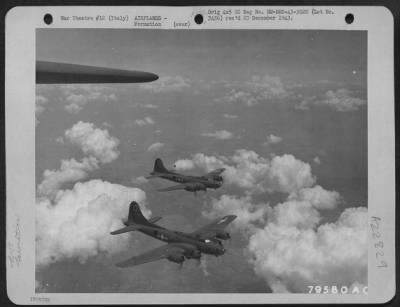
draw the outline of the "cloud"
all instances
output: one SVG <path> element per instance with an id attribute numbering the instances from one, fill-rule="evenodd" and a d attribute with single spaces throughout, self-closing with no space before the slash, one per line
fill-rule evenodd
<path id="1" fill-rule="evenodd" d="M 155 109 L 159 108 L 158 107 L 158 105 L 150 104 L 147 104 L 143 105 L 144 108 Z"/>
<path id="2" fill-rule="evenodd" d="M 266 279 L 270 287 L 276 292 L 308 292 L 308 285 L 351 286 L 354 282 L 367 283 L 367 264 L 368 260 L 367 253 L 367 209 L 363 207 L 345 209 L 335 223 L 327 223 L 317 226 L 320 216 L 316 208 L 306 202 L 298 202 L 288 201 L 286 206 L 278 206 L 274 207 L 273 217 L 264 228 L 257 231 L 251 236 L 249 241 L 248 252 L 256 274 Z"/>
<path id="3" fill-rule="evenodd" d="M 176 161 L 174 165 L 174 168 L 178 171 L 190 170 L 194 168 L 195 166 L 193 161 L 189 159 L 183 159 Z"/>
<path id="4" fill-rule="evenodd" d="M 305 110 L 309 109 L 310 106 L 326 106 L 337 111 L 342 112 L 346 112 L 358 110 L 362 106 L 366 104 L 366 100 L 354 96 L 353 92 L 348 89 L 342 88 L 335 90 L 328 90 L 324 95 L 320 96 L 313 96 L 305 97 L 297 108 Z"/>
<path id="5" fill-rule="evenodd" d="M 65 107 L 66 110 L 71 113 L 77 113 L 83 109 L 88 103 L 96 101 L 101 102 L 115 101 L 118 99 L 114 93 L 110 92 L 110 88 L 106 86 L 96 85 L 70 85 L 66 85 L 63 87 L 64 91 L 64 97 L 67 104 Z"/>
<path id="6" fill-rule="evenodd" d="M 48 101 L 49 100 L 45 97 L 40 95 L 36 95 L 35 100 L 35 109 L 36 125 L 39 123 L 38 118 L 41 113 L 45 110 L 45 106 L 47 105 Z"/>
<path id="7" fill-rule="evenodd" d="M 270 134 L 267 138 L 266 142 L 263 143 L 264 146 L 267 146 L 271 144 L 275 144 L 280 143 L 283 139 L 282 137 L 276 136 L 272 134 Z"/>
<path id="8" fill-rule="evenodd" d="M 321 161 L 319 157 L 317 155 L 316 158 L 315 156 L 313 160 L 314 162 L 314 163 L 319 165 L 320 163 L 321 165 Z"/>
<path id="9" fill-rule="evenodd" d="M 249 92 L 244 90 L 239 90 L 233 89 L 223 97 L 221 99 L 217 99 L 217 101 L 229 102 L 230 103 L 234 102 L 238 102 L 249 107 L 258 104 L 259 102 L 258 98 L 253 94 Z"/>
<path id="10" fill-rule="evenodd" d="M 57 170 L 45 170 L 43 173 L 43 180 L 38 186 L 37 190 L 38 196 L 43 197 L 53 198 L 59 189 L 66 183 L 78 181 L 83 179 L 87 177 L 88 172 L 92 171 L 98 168 L 98 161 L 93 157 L 88 157 L 90 158 L 85 158 L 80 162 L 74 159 L 66 160 L 62 160 L 60 168 Z"/>
<path id="11" fill-rule="evenodd" d="M 82 151 L 86 154 L 93 156 L 98 159 L 103 163 L 108 163 L 118 158 L 119 154 L 118 147 L 120 141 L 116 138 L 110 135 L 107 129 L 103 130 L 95 127 L 95 125 L 91 123 L 87 123 L 80 121 L 74 125 L 71 129 L 65 131 L 65 135 L 66 139 L 72 143 L 81 147 Z"/>
<path id="12" fill-rule="evenodd" d="M 224 118 L 232 119 L 236 119 L 240 117 L 238 115 L 230 114 L 223 114 Z"/>
<path id="13" fill-rule="evenodd" d="M 324 189 L 319 185 L 317 185 L 311 188 L 303 188 L 299 190 L 293 192 L 289 194 L 288 199 L 298 201 L 305 201 L 310 203 L 314 207 L 321 210 L 324 209 L 334 209 L 341 200 L 340 194 L 335 191 L 328 191 Z"/>
<path id="14" fill-rule="evenodd" d="M 254 205 L 251 200 L 249 196 L 242 197 L 238 197 L 231 195 L 223 195 L 218 199 L 212 199 L 210 208 L 203 210 L 203 215 L 208 218 L 213 219 L 226 215 L 233 214 L 238 217 L 233 221 L 232 226 L 231 226 L 233 230 L 241 230 L 252 231 L 254 227 L 252 223 L 258 222 L 263 223 L 265 222 L 264 218 L 265 218 L 267 212 L 271 208 L 266 204 L 262 204 Z"/>
<path id="15" fill-rule="evenodd" d="M 231 159 L 235 164 L 233 167 L 228 165 L 226 171 L 222 174 L 227 183 L 236 185 L 247 190 L 247 192 L 252 194 L 256 193 L 273 192 L 289 193 L 304 187 L 308 187 L 314 185 L 315 179 L 312 175 L 310 165 L 297 159 L 292 155 L 287 154 L 280 156 L 276 156 L 271 160 L 261 157 L 253 151 L 243 150 L 237 150 Z"/>
<path id="16" fill-rule="evenodd" d="M 157 142 L 152 144 L 147 148 L 147 151 L 157 151 L 163 147 L 164 145 L 163 143 Z"/>
<path id="17" fill-rule="evenodd" d="M 153 125 L 155 123 L 153 119 L 150 117 L 149 116 L 145 117 L 142 121 L 142 119 L 138 120 L 135 120 L 135 123 L 140 126 L 151 125 Z"/>
<path id="18" fill-rule="evenodd" d="M 309 164 L 297 159 L 292 155 L 285 154 L 281 156 L 276 156 L 272 159 L 270 164 L 271 166 L 268 175 L 271 187 L 272 190 L 277 191 L 288 193 L 298 190 L 304 187 L 310 187 L 315 183 L 316 179 L 312 176 L 311 172 L 311 168 Z"/>
<path id="19" fill-rule="evenodd" d="M 126 218 L 130 202 L 134 200 L 140 204 L 143 214 L 147 217 L 152 213 L 145 206 L 146 195 L 142 190 L 109 183 L 101 180 L 94 180 L 83 183 L 76 183 L 72 190 L 59 191 L 54 201 L 43 199 L 36 201 L 36 265 L 45 265 L 67 259 L 75 259 L 84 264 L 89 257 L 114 254 L 126 248 L 129 243 L 129 234 L 115 236 L 109 235 L 110 231 L 123 227 L 122 220 Z"/>
<path id="20" fill-rule="evenodd" d="M 232 139 L 234 137 L 232 133 L 226 130 L 220 130 L 213 133 L 203 133 L 202 136 L 205 136 L 215 138 L 219 140 L 225 140 Z"/>
<path id="21" fill-rule="evenodd" d="M 142 84 L 138 87 L 143 90 L 147 90 L 152 91 L 156 93 L 179 92 L 184 90 L 190 87 L 191 81 L 190 79 L 177 75 L 179 76 L 167 76 L 161 77 L 157 80 L 153 82 L 144 84 Z"/>
<path id="22" fill-rule="evenodd" d="M 131 180 L 133 184 L 145 184 L 149 182 L 149 180 L 143 176 L 139 176 L 135 178 L 132 178 Z"/>
<path id="23" fill-rule="evenodd" d="M 249 81 L 240 83 L 236 82 L 232 82 L 225 86 L 232 89 L 222 97 L 215 100 L 219 102 L 239 103 L 250 107 L 259 104 L 268 100 L 280 99 L 288 97 L 292 95 L 279 76 L 263 75 L 264 76 L 257 75 L 253 75 Z"/>
<path id="24" fill-rule="evenodd" d="M 218 167 L 226 167 L 223 175 L 226 185 L 235 185 L 244 189 L 245 196 L 223 194 L 219 199 L 212 198 L 210 204 L 204 203 L 202 214 L 208 218 L 215 218 L 223 215 L 234 214 L 238 217 L 231 225 L 231 230 L 240 232 L 249 240 L 245 253 L 256 274 L 264 278 L 274 292 L 308 292 L 308 285 L 344 285 L 350 287 L 356 282 L 366 285 L 367 279 L 367 209 L 363 207 L 345 209 L 335 223 L 323 223 L 323 211 L 336 209 L 343 202 L 339 192 L 326 190 L 319 185 L 315 185 L 316 179 L 312 174 L 310 165 L 287 154 L 269 159 L 259 156 L 256 152 L 243 149 L 237 151 L 231 156 L 209 156 L 199 153 L 193 156 L 182 164 L 204 169 L 209 171 Z M 280 192 L 288 195 L 286 199 L 274 205 L 255 202 L 256 193 L 263 192 Z"/>
<path id="25" fill-rule="evenodd" d="M 288 93 L 286 88 L 280 77 L 276 76 L 266 75 L 260 76 L 255 74 L 247 84 L 247 87 L 251 89 L 251 90 L 259 95 L 264 99 L 269 99 L 280 98 L 287 97 Z"/>
<path id="26" fill-rule="evenodd" d="M 311 168 L 309 164 L 297 159 L 292 155 L 287 154 L 280 156 L 276 156 L 270 160 L 260 156 L 254 151 L 242 149 L 236 151 L 231 157 L 219 156 L 207 156 L 201 153 L 194 154 L 191 160 L 186 159 L 176 161 L 175 165 L 182 169 L 184 168 L 188 169 L 192 166 L 189 161 L 192 161 L 193 165 L 198 168 L 209 172 L 217 168 L 223 167 L 226 169 L 222 174 L 226 185 L 234 185 L 239 187 L 245 189 L 247 194 L 255 194 L 267 192 L 271 193 L 274 192 L 289 193 L 305 187 L 310 187 L 314 184 L 316 179 L 311 172 Z"/>

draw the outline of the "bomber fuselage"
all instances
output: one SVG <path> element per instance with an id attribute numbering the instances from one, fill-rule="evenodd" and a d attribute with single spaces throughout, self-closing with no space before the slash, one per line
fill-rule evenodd
<path id="1" fill-rule="evenodd" d="M 167 173 L 159 174 L 158 177 L 179 183 L 187 183 L 191 182 L 198 183 L 202 184 L 207 188 L 217 189 L 221 187 L 222 183 L 223 182 L 214 181 L 214 180 L 199 176 L 194 176 L 178 174 L 179 173 L 169 172 L 171 173 Z"/>
<path id="2" fill-rule="evenodd" d="M 153 225 L 150 227 L 142 229 L 139 229 L 139 231 L 154 238 L 162 241 L 168 243 L 177 243 L 188 244 L 197 248 L 202 253 L 214 255 L 218 256 L 224 254 L 225 250 L 222 245 L 222 243 L 218 240 L 201 239 L 194 236 L 177 231 L 172 231 L 164 228 L 157 225 Z"/>

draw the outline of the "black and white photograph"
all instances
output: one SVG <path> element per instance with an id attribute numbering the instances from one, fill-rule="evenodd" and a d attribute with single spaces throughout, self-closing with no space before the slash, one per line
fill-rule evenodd
<path id="1" fill-rule="evenodd" d="M 35 293 L 317 293 L 368 294 L 368 162 L 367 31 L 264 29 L 182 30 L 79 28 L 42 28 L 36 30 L 35 145 Z"/>

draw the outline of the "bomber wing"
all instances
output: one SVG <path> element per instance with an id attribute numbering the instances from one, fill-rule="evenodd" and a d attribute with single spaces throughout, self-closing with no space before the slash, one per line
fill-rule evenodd
<path id="1" fill-rule="evenodd" d="M 227 215 L 226 217 L 220 218 L 205 226 L 190 234 L 192 235 L 206 238 L 209 237 L 215 237 L 215 236 L 217 232 L 222 230 L 233 221 L 236 217 L 235 215 Z"/>
<path id="2" fill-rule="evenodd" d="M 167 258 L 171 256 L 180 256 L 184 254 L 185 249 L 181 246 L 173 244 L 168 244 L 151 250 L 142 254 L 116 264 L 116 266 L 121 267 L 125 267 L 134 266 L 163 259 Z"/>
<path id="3" fill-rule="evenodd" d="M 139 230 L 157 230 L 159 229 L 155 227 L 138 224 L 133 224 L 135 225 L 129 225 L 120 229 L 110 232 L 111 235 L 115 235 L 128 232 Z M 158 220 L 161 218 L 157 219 Z"/>
<path id="4" fill-rule="evenodd" d="M 189 191 L 193 191 L 203 189 L 205 188 L 204 184 L 203 184 L 199 182 L 189 182 L 181 184 L 157 190 L 163 192 L 163 191 L 167 191 L 182 190 L 189 189 Z"/>
<path id="5" fill-rule="evenodd" d="M 42 61 L 36 61 L 36 84 L 42 84 L 77 83 L 138 83 L 155 81 L 159 78 L 157 75 L 147 72 L 108 68 L 84 65 Z"/>

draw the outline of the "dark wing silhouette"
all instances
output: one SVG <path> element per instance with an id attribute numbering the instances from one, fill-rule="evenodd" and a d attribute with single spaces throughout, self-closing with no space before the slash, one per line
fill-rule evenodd
<path id="1" fill-rule="evenodd" d="M 153 249 L 142 254 L 116 264 L 116 266 L 121 267 L 127 267 L 134 266 L 163 259 L 167 258 L 171 256 L 180 256 L 184 254 L 184 248 L 180 246 L 172 244 L 169 244 Z"/>
<path id="2" fill-rule="evenodd" d="M 116 69 L 92 66 L 63 63 L 42 61 L 36 61 L 36 84 L 58 84 L 65 83 L 63 84 L 96 83 L 136 83 L 149 82 L 157 80 L 158 76 L 152 73 L 139 71 Z"/>
<path id="3" fill-rule="evenodd" d="M 202 189 L 206 188 L 205 187 L 201 182 L 189 182 L 181 184 L 157 190 L 160 191 L 166 191 L 183 190 L 187 189 L 190 191 L 194 191 Z"/>
<path id="4" fill-rule="evenodd" d="M 170 191 L 179 190 L 183 190 L 188 186 L 185 184 L 177 184 L 179 185 L 175 185 L 170 187 L 159 189 L 157 190 L 160 191 Z"/>

